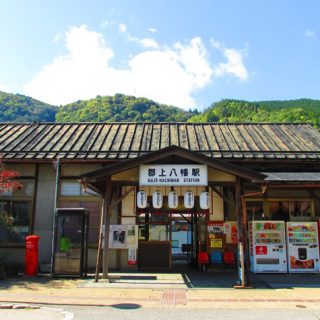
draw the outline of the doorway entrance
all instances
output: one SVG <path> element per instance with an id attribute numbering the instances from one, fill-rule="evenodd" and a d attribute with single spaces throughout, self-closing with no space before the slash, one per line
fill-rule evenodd
<path id="1" fill-rule="evenodd" d="M 188 270 L 197 266 L 197 257 L 199 251 L 206 251 L 207 247 L 207 223 L 208 217 L 205 211 L 201 212 L 197 211 L 197 205 L 195 208 L 187 212 L 176 210 L 173 212 L 162 210 L 155 211 L 151 209 L 143 212 L 141 210 L 137 215 L 137 223 L 139 226 L 139 234 L 138 267 L 140 270 L 151 271 L 158 270 L 162 271 L 177 272 Z"/>

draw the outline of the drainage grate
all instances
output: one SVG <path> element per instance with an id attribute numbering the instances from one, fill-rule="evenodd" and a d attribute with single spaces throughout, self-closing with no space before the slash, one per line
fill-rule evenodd
<path id="1" fill-rule="evenodd" d="M 166 304 L 172 304 L 176 305 L 180 304 L 185 305 L 187 304 L 187 299 L 186 290 L 179 290 L 173 289 L 169 289 L 167 290 L 163 290 L 161 298 L 161 303 Z"/>

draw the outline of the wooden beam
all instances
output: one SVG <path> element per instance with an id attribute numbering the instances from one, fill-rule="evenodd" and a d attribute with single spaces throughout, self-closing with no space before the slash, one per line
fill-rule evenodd
<path id="1" fill-rule="evenodd" d="M 105 226 L 104 239 L 103 244 L 104 242 L 103 255 L 103 277 L 104 279 L 108 279 L 109 262 L 109 240 L 110 222 L 112 213 L 111 202 L 112 197 L 111 194 L 112 191 L 111 178 L 110 176 L 107 176 L 105 182 L 106 188 L 104 196 L 104 216 Z"/>
<path id="2" fill-rule="evenodd" d="M 319 196 L 316 194 L 315 194 L 314 190 L 307 190 L 311 197 L 316 198 L 319 202 L 320 200 L 320 196 Z"/>
<path id="3" fill-rule="evenodd" d="M 111 206 L 111 209 L 113 209 L 124 199 L 134 190 L 135 190 L 135 187 L 131 187 L 130 189 L 126 191 L 123 195 L 114 201 Z"/>
<path id="4" fill-rule="evenodd" d="M 235 197 L 236 203 L 237 227 L 237 230 L 238 242 L 241 242 L 243 238 L 242 229 L 242 208 L 241 193 L 242 195 L 241 186 L 241 180 L 238 176 L 236 179 Z"/>
<path id="5" fill-rule="evenodd" d="M 228 203 L 233 207 L 235 208 L 236 206 L 236 204 L 234 203 L 229 199 L 222 194 L 219 189 L 216 188 L 216 186 L 210 186 L 222 199 Z"/>

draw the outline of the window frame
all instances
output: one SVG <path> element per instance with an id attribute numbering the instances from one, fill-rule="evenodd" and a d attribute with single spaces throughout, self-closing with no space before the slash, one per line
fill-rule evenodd
<path id="1" fill-rule="evenodd" d="M 269 203 L 272 202 L 310 202 L 310 214 L 311 212 L 310 218 L 310 222 L 315 221 L 315 214 L 314 199 L 312 198 L 306 198 L 300 197 L 302 198 L 290 197 L 284 197 L 278 198 L 272 197 L 268 198 L 264 198 L 258 197 L 260 198 L 245 198 L 246 208 L 247 206 L 247 202 L 262 202 L 263 210 L 266 210 L 265 215 L 268 216 L 264 219 L 266 220 L 270 220 L 270 208 Z M 297 220 L 298 221 L 291 220 L 291 217 L 289 213 L 289 222 L 300 222 Z M 305 221 L 309 221 L 308 219 Z"/>
<path id="2" fill-rule="evenodd" d="M 8 203 L 9 208 L 9 212 L 12 214 L 13 203 L 16 202 L 24 202 L 29 204 L 28 209 L 28 218 L 29 222 L 28 229 L 28 234 L 29 236 L 32 232 L 33 228 L 33 219 L 34 221 L 33 212 L 33 204 L 34 206 L 33 200 L 29 197 L 0 197 L 0 202 L 4 202 Z M 24 248 L 26 243 L 22 242 L 4 241 L 0 241 L 0 248 Z"/>

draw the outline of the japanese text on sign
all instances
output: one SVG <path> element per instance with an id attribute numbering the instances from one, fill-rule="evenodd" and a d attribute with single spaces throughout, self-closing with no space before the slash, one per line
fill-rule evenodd
<path id="1" fill-rule="evenodd" d="M 139 183 L 140 185 L 161 186 L 207 186 L 208 182 L 207 166 L 203 165 L 140 165 L 140 176 Z"/>

